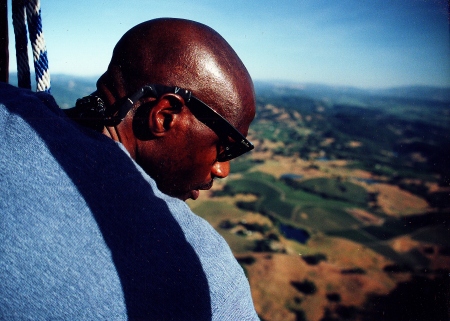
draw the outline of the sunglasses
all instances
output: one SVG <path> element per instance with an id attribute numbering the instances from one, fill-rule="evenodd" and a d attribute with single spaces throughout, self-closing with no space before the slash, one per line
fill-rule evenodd
<path id="1" fill-rule="evenodd" d="M 210 107 L 192 94 L 190 91 L 177 87 L 170 87 L 162 85 L 145 85 L 136 92 L 126 99 L 119 109 L 118 114 L 113 118 L 119 122 L 123 120 L 129 111 L 137 101 L 143 97 L 151 97 L 158 98 L 165 94 L 172 93 L 182 97 L 186 105 L 197 119 L 214 131 L 221 141 L 221 148 L 216 159 L 220 162 L 225 162 L 235 158 L 253 149 L 253 144 L 249 141 L 232 125 L 223 117 Z"/>

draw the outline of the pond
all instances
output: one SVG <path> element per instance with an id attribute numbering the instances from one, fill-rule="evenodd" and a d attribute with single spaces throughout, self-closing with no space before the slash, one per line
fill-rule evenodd
<path id="1" fill-rule="evenodd" d="M 303 177 L 303 175 L 296 174 L 290 173 L 286 173 L 282 175 L 281 174 L 280 179 L 286 179 L 291 180 L 302 179 Z"/>
<path id="2" fill-rule="evenodd" d="M 286 238 L 295 240 L 303 244 L 307 244 L 306 243 L 310 237 L 309 233 L 305 230 L 300 228 L 294 227 L 290 225 L 279 223 L 279 229 L 280 231 Z"/>

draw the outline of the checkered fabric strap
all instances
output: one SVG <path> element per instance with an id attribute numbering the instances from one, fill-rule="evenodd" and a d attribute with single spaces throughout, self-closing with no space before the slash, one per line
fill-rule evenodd
<path id="1" fill-rule="evenodd" d="M 40 0 L 12 0 L 12 9 L 13 25 L 15 34 L 17 66 L 18 70 L 18 83 L 19 87 L 31 89 L 30 72 L 27 47 L 27 26 L 32 49 L 36 81 L 36 91 L 41 91 L 50 92 L 50 76 L 48 66 L 47 52 L 42 29 L 42 24 L 40 4 Z"/>

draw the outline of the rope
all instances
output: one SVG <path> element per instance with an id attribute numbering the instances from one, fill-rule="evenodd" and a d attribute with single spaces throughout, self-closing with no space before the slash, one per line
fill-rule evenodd
<path id="1" fill-rule="evenodd" d="M 18 87 L 23 88 L 31 89 L 30 71 L 28 58 L 27 47 L 27 33 L 26 24 L 25 9 L 21 0 L 12 0 L 12 18 L 15 36 L 15 40 L 16 56 L 18 72 Z"/>
<path id="2" fill-rule="evenodd" d="M 13 24 L 15 33 L 16 45 L 16 53 L 18 69 L 18 83 L 19 87 L 31 89 L 27 47 L 27 35 L 26 23 L 28 23 L 29 36 L 33 53 L 33 57 L 36 80 L 36 91 L 41 91 L 50 92 L 50 76 L 48 68 L 48 62 L 47 53 L 42 28 L 42 24 L 40 4 L 40 0 L 12 0 L 13 18 Z"/>
<path id="3" fill-rule="evenodd" d="M 0 82 L 9 83 L 9 46 L 8 25 L 8 15 L 7 0 L 0 0 Z"/>

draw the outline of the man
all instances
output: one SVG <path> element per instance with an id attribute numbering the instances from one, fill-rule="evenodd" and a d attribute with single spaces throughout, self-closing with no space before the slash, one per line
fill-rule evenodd
<path id="1" fill-rule="evenodd" d="M 42 319 L 137 320 L 257 320 L 246 278 L 225 242 L 209 224 L 191 212 L 183 201 L 189 198 L 196 199 L 201 191 L 212 187 L 213 179 L 226 177 L 229 172 L 229 160 L 253 148 L 245 137 L 255 112 L 255 100 L 251 78 L 234 51 L 215 31 L 199 23 L 178 19 L 159 19 L 142 23 L 126 33 L 116 46 L 108 71 L 97 81 L 97 91 L 91 96 L 79 101 L 76 108 L 66 113 L 73 119 L 102 133 L 80 126 L 66 117 L 47 94 L 35 94 L 0 83 L 0 214 L 0 294 L 0 320 Z"/>

